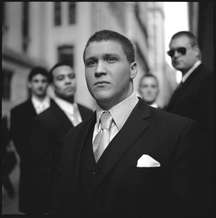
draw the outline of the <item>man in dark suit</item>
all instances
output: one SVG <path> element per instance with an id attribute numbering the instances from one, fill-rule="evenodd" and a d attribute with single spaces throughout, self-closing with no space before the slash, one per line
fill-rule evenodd
<path id="1" fill-rule="evenodd" d="M 137 72 L 133 45 L 126 37 L 116 32 L 108 30 L 102 30 L 91 36 L 86 45 L 84 53 L 85 73 L 88 88 L 98 105 L 96 112 L 89 121 L 84 122 L 68 133 L 64 140 L 64 149 L 62 155 L 62 161 L 59 169 L 60 177 L 57 194 L 56 213 L 71 215 L 79 217 L 180 217 L 206 215 L 208 208 L 207 204 L 208 194 L 208 179 L 205 175 L 207 152 L 202 146 L 199 129 L 195 122 L 186 118 L 158 110 L 145 104 L 143 100 L 138 99 L 133 89 L 133 81 Z"/>
<path id="2" fill-rule="evenodd" d="M 214 84 L 215 82 L 213 73 L 208 70 L 202 62 L 201 57 L 201 52 L 196 38 L 191 32 L 187 31 L 182 31 L 175 33 L 172 37 L 169 45 L 170 49 L 167 54 L 171 57 L 172 64 L 175 69 L 182 72 L 182 81 L 173 94 L 166 109 L 169 112 L 187 117 L 196 121 L 200 124 L 208 139 L 208 143 L 205 145 L 209 150 L 212 155 L 209 161 L 214 166 L 215 152 L 215 97 Z M 215 183 L 215 170 L 209 171 L 209 172 L 212 177 L 212 183 Z"/>
<path id="3" fill-rule="evenodd" d="M 10 130 L 11 132 L 11 136 L 18 154 L 20 158 L 20 169 L 19 194 L 19 208 L 20 212 L 26 213 L 30 213 L 32 206 L 30 203 L 30 199 L 32 198 L 30 185 L 31 179 L 31 172 L 32 170 L 29 164 L 30 158 L 29 136 L 32 128 L 34 118 L 40 113 L 44 110 L 48 108 L 50 104 L 50 99 L 47 95 L 47 90 L 49 83 L 49 75 L 47 70 L 43 67 L 37 66 L 32 69 L 29 74 L 28 79 L 28 86 L 30 93 L 30 97 L 24 102 L 12 108 L 11 113 L 11 126 Z"/>
<path id="4" fill-rule="evenodd" d="M 173 35 L 169 45 L 170 49 L 167 54 L 171 57 L 172 64 L 175 69 L 182 72 L 182 81 L 175 91 L 171 98 L 169 103 L 166 108 L 168 112 L 172 112 L 192 119 L 197 121 L 201 124 L 203 128 L 212 133 L 213 133 L 214 125 L 215 110 L 214 101 L 214 82 L 213 73 L 209 72 L 203 64 L 201 60 L 201 52 L 196 38 L 191 32 L 187 31 L 180 31 Z"/>
<path id="5" fill-rule="evenodd" d="M 33 193 L 34 197 L 34 204 L 35 206 L 34 213 L 46 213 L 50 212 L 50 206 L 53 196 L 53 183 L 56 179 L 57 175 L 55 170 L 59 163 L 59 159 L 61 155 L 62 145 L 62 140 L 69 130 L 73 128 L 83 121 L 89 119 L 93 113 L 91 110 L 84 106 L 75 102 L 76 82 L 75 72 L 69 63 L 58 63 L 50 69 L 51 83 L 55 96 L 50 108 L 39 115 L 36 119 L 30 139 L 31 143 L 32 161 L 32 169 L 34 173 L 33 177 L 34 182 L 33 183 L 34 189 Z"/>

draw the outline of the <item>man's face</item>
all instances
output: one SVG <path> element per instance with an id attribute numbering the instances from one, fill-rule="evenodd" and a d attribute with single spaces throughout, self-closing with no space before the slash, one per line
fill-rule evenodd
<path id="1" fill-rule="evenodd" d="M 141 82 L 140 85 L 140 92 L 141 96 L 146 102 L 151 104 L 151 103 L 155 102 L 156 99 L 158 94 L 158 85 L 156 80 L 154 79 L 156 78 L 150 77 L 144 77 Z"/>
<path id="2" fill-rule="evenodd" d="M 186 49 L 186 53 L 185 54 L 181 54 L 181 52 L 175 51 L 172 57 L 171 58 L 172 64 L 174 68 L 182 72 L 183 74 L 187 72 L 194 64 L 198 59 L 198 48 L 195 46 L 191 46 L 190 40 L 188 37 L 184 36 L 180 36 L 175 38 L 171 41 L 169 46 L 171 50 L 179 48 L 184 48 Z"/>
<path id="3" fill-rule="evenodd" d="M 75 95 L 76 89 L 76 81 L 75 74 L 73 70 L 70 66 L 64 65 L 66 66 L 60 66 L 53 70 L 55 71 L 51 72 L 53 73 L 53 85 L 56 96 L 60 98 L 66 99 L 66 100 Z"/>
<path id="4" fill-rule="evenodd" d="M 85 64 L 85 73 L 88 89 L 99 105 L 105 109 L 108 109 L 115 105 L 127 97 L 132 93 L 133 89 L 133 84 L 132 80 L 136 74 L 136 66 L 135 62 L 131 64 L 128 61 L 126 55 L 123 50 L 121 45 L 117 41 L 107 40 L 109 41 L 91 42 L 86 49 L 84 60 Z"/>
<path id="5" fill-rule="evenodd" d="M 32 95 L 34 95 L 38 97 L 45 97 L 46 95 L 47 89 L 49 84 L 48 83 L 48 78 L 41 74 L 35 74 L 37 75 L 33 76 L 32 80 L 28 82 L 28 87 L 31 91 Z"/>

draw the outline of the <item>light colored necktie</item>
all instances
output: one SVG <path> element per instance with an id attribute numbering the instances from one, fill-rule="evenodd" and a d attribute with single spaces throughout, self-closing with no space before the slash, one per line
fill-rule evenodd
<path id="1" fill-rule="evenodd" d="M 81 123 L 81 120 L 79 114 L 78 108 L 75 106 L 74 107 L 74 111 L 72 116 L 73 118 L 73 125 L 76 126 L 80 123 Z"/>
<path id="2" fill-rule="evenodd" d="M 101 116 L 100 121 L 101 125 L 101 129 L 96 136 L 93 142 L 93 149 L 96 162 L 97 162 L 106 148 L 109 143 L 110 137 L 110 130 L 112 122 L 112 118 L 110 113 L 109 111 L 105 111 Z"/>

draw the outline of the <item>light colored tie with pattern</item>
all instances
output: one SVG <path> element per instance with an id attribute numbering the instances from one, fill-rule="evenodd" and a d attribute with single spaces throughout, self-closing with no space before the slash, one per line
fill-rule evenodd
<path id="1" fill-rule="evenodd" d="M 110 137 L 110 130 L 112 122 L 112 117 L 109 111 L 105 111 L 101 116 L 100 121 L 101 125 L 101 129 L 96 136 L 93 142 L 93 149 L 96 162 L 97 162 L 106 148 L 109 143 Z"/>

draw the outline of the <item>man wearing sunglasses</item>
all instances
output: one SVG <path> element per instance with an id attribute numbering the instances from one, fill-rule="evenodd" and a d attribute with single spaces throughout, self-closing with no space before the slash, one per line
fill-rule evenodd
<path id="1" fill-rule="evenodd" d="M 182 72 L 182 81 L 173 94 L 167 107 L 167 111 L 175 113 L 184 116 L 188 117 L 199 122 L 203 127 L 212 132 L 214 124 L 214 92 L 213 88 L 214 84 L 213 74 L 208 71 L 203 64 L 201 60 L 201 54 L 197 40 L 195 36 L 191 32 L 187 31 L 176 32 L 172 37 L 169 45 L 170 49 L 167 53 L 171 58 L 172 64 L 175 69 Z"/>
<path id="2" fill-rule="evenodd" d="M 208 135 L 208 140 L 205 146 L 208 146 L 210 151 L 213 151 L 214 139 L 214 120 L 215 116 L 214 101 L 214 82 L 213 73 L 209 72 L 202 62 L 201 59 L 201 52 L 196 38 L 191 32 L 187 31 L 180 31 L 173 35 L 169 45 L 170 49 L 167 53 L 171 58 L 172 64 L 175 69 L 182 72 L 182 81 L 173 94 L 168 105 L 167 104 L 166 110 L 169 112 L 175 113 L 192 119 L 198 121 L 201 125 L 203 129 Z"/>

